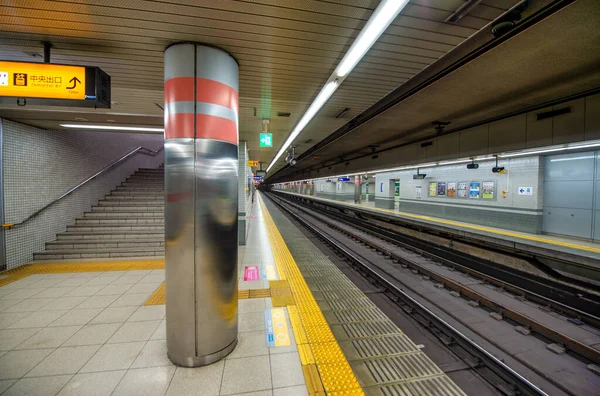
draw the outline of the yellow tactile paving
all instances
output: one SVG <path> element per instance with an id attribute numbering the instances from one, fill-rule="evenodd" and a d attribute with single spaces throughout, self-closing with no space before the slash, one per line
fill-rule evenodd
<path id="1" fill-rule="evenodd" d="M 327 394 L 354 395 L 364 395 L 359 383 L 346 358 L 343 354 L 330 328 L 295 261 L 262 200 L 259 194 L 259 202 L 261 206 L 271 247 L 280 278 L 287 280 L 296 304 L 288 308 L 296 341 L 299 345 L 307 387 L 311 395 L 323 394 L 321 389 L 316 386 L 317 374 Z M 314 357 L 316 364 L 310 363 Z M 318 351 L 319 360 L 314 352 Z"/>
<path id="2" fill-rule="evenodd" d="M 441 219 L 439 218 L 413 214 L 396 210 L 371 207 L 367 207 L 363 205 L 346 202 L 342 202 L 323 198 L 309 197 L 317 200 L 328 201 L 333 203 L 356 207 L 363 209 L 367 209 L 380 212 L 393 214 L 420 220 L 424 220 L 435 223 L 454 226 L 463 228 L 476 230 L 494 234 L 512 237 L 526 240 L 540 242 L 552 245 L 566 247 L 574 249 L 592 252 L 596 253 L 600 253 L 600 248 L 559 241 L 551 239 L 524 234 L 516 232 L 506 231 L 492 228 L 454 221 Z M 287 193 L 294 195 L 303 196 L 295 193 Z"/>
<path id="3" fill-rule="evenodd" d="M 133 260 L 129 261 L 91 262 L 56 263 L 58 264 L 29 264 L 13 269 L 6 271 L 1 274 L 8 277 L 0 279 L 0 286 L 4 286 L 18 280 L 33 274 L 43 274 L 66 273 L 121 271 L 134 270 L 149 270 L 164 269 L 164 260 Z"/>
<path id="4" fill-rule="evenodd" d="M 145 306 L 152 305 L 166 305 L 166 289 L 164 281 L 150 297 L 146 300 L 144 304 Z M 265 298 L 270 297 L 270 289 L 251 289 L 247 290 L 238 290 L 238 299 Z"/>

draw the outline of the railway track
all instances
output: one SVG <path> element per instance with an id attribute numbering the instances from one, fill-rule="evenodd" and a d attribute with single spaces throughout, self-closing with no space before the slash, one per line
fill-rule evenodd
<path id="1" fill-rule="evenodd" d="M 369 224 L 366 220 L 344 218 L 344 214 L 320 213 L 314 208 L 307 208 L 270 194 L 270 198 L 289 214 L 340 253 L 361 273 L 392 297 L 404 309 L 421 316 L 428 325 L 446 336 L 451 343 L 457 343 L 475 357 L 476 361 L 484 365 L 505 381 L 516 394 L 546 394 L 540 389 L 455 329 L 451 324 L 441 319 L 403 291 L 396 267 L 409 269 L 425 281 L 435 281 L 436 287 L 449 289 L 458 297 L 469 300 L 469 304 L 475 307 L 483 307 L 506 321 L 514 322 L 544 341 L 548 340 L 564 347 L 571 356 L 583 362 L 597 364 L 600 360 L 600 352 L 581 340 L 581 326 L 597 328 L 600 321 L 594 314 L 597 304 L 593 294 L 587 295 L 577 288 L 555 283 L 543 284 L 543 279 L 529 279 L 529 283 L 536 286 L 527 289 L 507 281 L 502 277 L 508 270 L 492 268 L 493 276 L 484 271 L 491 265 L 481 266 L 478 260 L 451 252 L 444 252 L 439 248 L 425 249 L 422 242 L 410 243 L 404 235 L 396 235 L 392 232 Z M 572 328 L 565 335 L 564 326 L 557 328 L 529 316 L 518 305 L 531 302 L 538 304 L 545 310 L 550 309 L 568 317 Z M 357 254 L 338 240 L 332 230 L 353 240 L 365 248 L 377 253 L 381 260 L 366 260 L 363 255 Z M 477 280 L 500 289 L 503 297 L 484 289 L 467 284 L 454 276 L 459 272 Z M 548 379 L 568 394 L 574 394 L 557 379 Z M 544 294 L 561 296 L 562 301 L 557 301 Z M 578 301 L 577 307 L 570 306 L 565 301 Z M 534 289 L 540 293 L 529 290 Z"/>

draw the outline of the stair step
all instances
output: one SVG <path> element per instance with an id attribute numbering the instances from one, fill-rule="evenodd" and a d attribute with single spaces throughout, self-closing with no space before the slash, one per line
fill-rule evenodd
<path id="1" fill-rule="evenodd" d="M 129 257 L 159 256 L 164 256 L 164 249 L 158 248 L 100 248 L 98 249 L 80 249 L 58 250 L 50 250 L 38 253 L 34 253 L 34 260 L 67 259 L 90 258 L 106 258 Z"/>
<path id="2" fill-rule="evenodd" d="M 102 200 L 98 202 L 98 206 L 107 207 L 126 207 L 139 206 L 152 207 L 156 206 L 164 208 L 164 199 L 158 200 L 122 200 L 112 199 L 110 200 Z"/>
<path id="3" fill-rule="evenodd" d="M 98 211 L 94 211 L 90 212 L 85 212 L 83 217 L 86 219 L 100 219 L 123 218 L 128 218 L 126 219 L 135 218 L 145 219 L 150 218 L 164 218 L 164 211 L 137 211 L 139 212 L 111 211 L 106 212 Z"/>
<path id="4" fill-rule="evenodd" d="M 158 192 L 138 191 L 139 190 L 123 191 L 119 191 L 113 190 L 110 195 L 111 196 L 143 196 L 154 197 L 154 196 L 163 198 L 164 194 L 162 191 Z"/>
<path id="5" fill-rule="evenodd" d="M 57 240 L 71 241 L 82 240 L 114 240 L 112 239 L 121 240 L 141 240 L 164 239 L 164 232 L 160 231 L 141 231 L 121 230 L 117 232 L 105 231 L 91 231 L 79 232 L 75 231 L 65 232 L 57 234 Z"/>
<path id="6" fill-rule="evenodd" d="M 114 201 L 164 201 L 164 195 L 155 195 L 151 196 L 147 195 L 110 195 L 105 197 L 105 200 Z"/>
<path id="7" fill-rule="evenodd" d="M 119 233 L 123 231 L 143 231 L 141 232 L 150 231 L 159 231 L 164 233 L 164 225 L 147 225 L 149 224 L 127 225 L 118 224 L 116 225 L 104 225 L 97 224 L 95 225 L 77 225 L 67 226 L 67 232 L 73 231 L 76 232 L 110 232 Z"/>
<path id="8" fill-rule="evenodd" d="M 75 225 L 142 225 L 160 225 L 164 224 L 164 216 L 154 218 L 131 218 L 121 217 L 92 219 L 86 218 L 80 218 L 75 220 Z"/>
<path id="9" fill-rule="evenodd" d="M 59 240 L 52 242 L 46 243 L 46 250 L 52 250 L 81 249 L 116 248 L 132 248 L 139 247 L 164 248 L 164 239 L 144 239 L 142 240 L 127 240 L 129 241 L 109 240 Z"/>
<path id="10" fill-rule="evenodd" d="M 150 212 L 152 213 L 157 212 L 164 213 L 164 204 L 159 205 L 143 206 L 127 206 L 123 205 L 111 206 L 92 206 L 92 212 L 103 213 L 110 213 L 114 212 L 119 213 L 132 213 L 134 212 L 139 213 Z"/>

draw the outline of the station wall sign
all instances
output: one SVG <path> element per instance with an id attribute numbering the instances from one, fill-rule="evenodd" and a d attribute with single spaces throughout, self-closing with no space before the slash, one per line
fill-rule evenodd
<path id="1" fill-rule="evenodd" d="M 518 195 L 529 195 L 529 196 L 533 195 L 533 187 L 518 187 Z"/>
<path id="2" fill-rule="evenodd" d="M 257 161 L 249 160 L 247 163 L 248 166 L 251 167 L 255 167 L 259 166 L 259 161 Z"/>
<path id="3" fill-rule="evenodd" d="M 337 179 L 339 180 L 337 181 L 348 181 L 351 179 L 348 177 L 341 177 Z"/>
<path id="4" fill-rule="evenodd" d="M 111 102 L 111 88 L 110 77 L 100 69 L 95 67 L 63 65 L 46 63 L 16 62 L 0 61 L 0 103 L 24 105 L 30 104 L 35 105 L 70 106 L 105 108 L 110 108 Z"/>
<path id="5" fill-rule="evenodd" d="M 263 179 L 263 177 L 261 176 L 254 176 L 253 179 L 257 181 L 262 181 Z"/>

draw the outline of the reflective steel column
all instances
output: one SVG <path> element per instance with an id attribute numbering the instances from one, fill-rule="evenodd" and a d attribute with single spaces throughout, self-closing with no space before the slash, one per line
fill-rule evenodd
<path id="1" fill-rule="evenodd" d="M 237 345 L 237 236 L 238 132 L 238 64 L 229 54 L 217 48 L 191 43 L 171 45 L 165 52 L 165 205 L 166 315 L 168 356 L 173 363 L 181 366 L 192 367 L 210 364 L 228 355 Z"/>
<path id="2" fill-rule="evenodd" d="M 355 188 L 354 191 L 354 203 L 359 204 L 361 203 L 361 194 L 362 180 L 362 176 L 361 176 L 356 175 L 354 179 Z"/>

